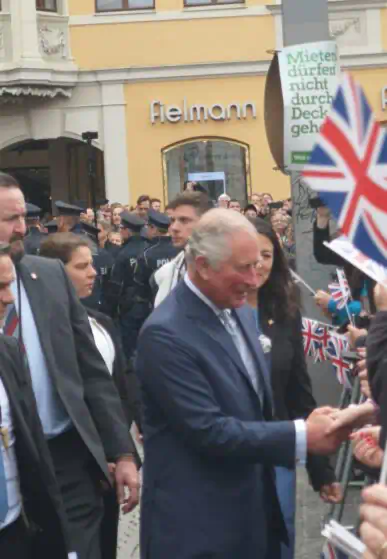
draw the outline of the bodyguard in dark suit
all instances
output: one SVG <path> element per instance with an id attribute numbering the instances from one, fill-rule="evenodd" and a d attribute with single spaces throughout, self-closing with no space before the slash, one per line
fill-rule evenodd
<path id="1" fill-rule="evenodd" d="M 39 414 L 53 461 L 70 527 L 71 544 L 80 559 L 100 559 L 99 531 L 103 510 L 99 483 L 102 475 L 111 483 L 106 460 L 116 463 L 115 480 L 120 501 L 125 503 L 124 486 L 130 487 L 131 495 L 123 509 L 127 511 L 137 504 L 138 481 L 134 457 L 134 444 L 130 437 L 116 388 L 94 343 L 86 312 L 78 299 L 61 263 L 33 256 L 25 256 L 17 265 L 17 280 L 12 287 L 16 301 L 13 311 L 15 319 L 12 323 L 7 315 L 4 331 L 18 338 L 26 352 Z M 15 261 L 23 256 L 25 202 L 16 180 L 8 175 L 0 174 L 0 241 L 10 241 Z"/>
<path id="2" fill-rule="evenodd" d="M 0 334 L 0 533 L 0 558 L 5 559 L 29 559 L 33 557 L 55 557 L 65 559 L 69 551 L 66 536 L 66 524 L 63 506 L 51 459 L 43 433 L 29 376 L 17 341 Z M 7 306 L 14 302 L 10 286 L 14 276 L 12 260 L 0 247 L 0 328 L 2 327 Z"/>
<path id="3" fill-rule="evenodd" d="M 142 498 L 141 543 L 141 559 L 237 559 L 278 559 L 281 540 L 288 540 L 276 493 L 273 466 L 280 465 L 291 467 L 298 461 L 305 462 L 306 452 L 327 453 L 337 449 L 344 434 L 336 438 L 323 437 L 327 427 L 333 424 L 329 410 L 317 410 L 305 421 L 274 421 L 270 378 L 263 353 L 255 335 L 255 324 L 251 310 L 245 306 L 247 291 L 256 285 L 257 239 L 254 227 L 239 213 L 216 209 L 204 215 L 192 235 L 187 248 L 188 275 L 151 315 L 145 324 L 139 338 L 136 367 L 142 390 L 144 413 L 144 478 Z"/>

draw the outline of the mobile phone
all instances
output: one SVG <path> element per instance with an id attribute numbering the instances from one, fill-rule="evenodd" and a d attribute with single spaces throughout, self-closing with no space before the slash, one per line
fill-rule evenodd
<path id="1" fill-rule="evenodd" d="M 283 202 L 281 201 L 277 202 L 273 202 L 268 204 L 268 207 L 271 209 L 281 209 L 283 206 Z"/>
<path id="2" fill-rule="evenodd" d="M 320 197 L 317 197 L 309 199 L 309 206 L 313 209 L 317 209 L 321 207 L 325 207 L 326 205 L 326 204 Z"/>
<path id="3" fill-rule="evenodd" d="M 363 359 L 361 357 L 354 351 L 343 351 L 342 354 L 342 358 L 348 361 L 355 363 Z"/>

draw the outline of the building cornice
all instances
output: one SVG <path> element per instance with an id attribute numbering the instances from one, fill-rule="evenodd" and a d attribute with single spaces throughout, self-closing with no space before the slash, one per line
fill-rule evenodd
<path id="1" fill-rule="evenodd" d="M 75 70 L 62 71 L 53 69 L 31 68 L 14 68 L 0 65 L 0 87 L 24 85 L 35 85 L 51 87 L 62 87 L 71 88 L 77 85 L 110 84 L 119 84 L 143 82 L 176 81 L 194 79 L 213 79 L 225 77 L 243 77 L 266 76 L 271 60 L 258 60 L 256 61 L 218 62 L 202 64 L 194 64 L 154 67 L 113 68 L 93 70 Z M 345 54 L 340 57 L 342 69 L 358 69 L 385 68 L 387 64 L 387 52 L 380 53 L 354 54 Z"/>
<path id="2" fill-rule="evenodd" d="M 46 86 L 72 88 L 78 83 L 78 71 L 76 68 L 63 71 L 38 67 L 34 68 L 32 67 L 28 68 L 12 67 L 12 65 L 4 64 L 0 64 L 0 87 L 9 86 L 20 86 L 24 85 L 31 86 Z"/>
<path id="3" fill-rule="evenodd" d="M 136 67 L 121 69 L 104 69 L 92 71 L 81 71 L 79 75 L 79 83 L 86 83 L 90 81 L 107 82 L 114 82 L 118 83 L 127 82 L 158 81 L 171 81 L 202 78 L 203 79 L 236 76 L 266 75 L 270 64 L 270 60 L 263 60 L 261 61 L 253 61 L 225 62 L 154 67 Z"/>

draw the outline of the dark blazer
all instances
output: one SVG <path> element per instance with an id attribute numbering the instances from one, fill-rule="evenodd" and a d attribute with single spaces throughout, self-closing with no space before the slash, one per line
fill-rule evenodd
<path id="1" fill-rule="evenodd" d="M 95 319 L 107 331 L 111 338 L 115 349 L 115 359 L 113 365 L 113 377 L 119 394 L 129 427 L 131 426 L 134 420 L 136 424 L 141 430 L 141 405 L 139 383 L 132 366 L 128 363 L 123 350 L 120 337 L 113 320 L 105 314 L 90 308 L 86 305 L 86 309 L 89 316 Z"/>
<path id="2" fill-rule="evenodd" d="M 302 335 L 301 315 L 298 313 L 296 317 L 280 323 L 274 323 L 268 320 L 261 320 L 261 330 L 272 340 L 271 361 L 271 377 L 276 418 L 283 420 L 294 420 L 300 418 L 305 419 L 317 406 L 312 391 L 311 380 L 307 368 L 304 353 Z M 317 492 L 323 485 L 335 482 L 335 476 L 328 457 L 308 454 L 307 468 L 312 486 Z"/>
<path id="3" fill-rule="evenodd" d="M 5 388 L 10 403 L 15 432 L 15 448 L 21 489 L 26 517 L 32 531 L 36 533 L 35 542 L 36 557 L 55 557 L 59 559 L 67 559 L 67 553 L 72 550 L 67 548 L 67 529 L 64 510 L 51 459 L 42 429 L 36 406 L 30 378 L 19 350 L 18 342 L 14 339 L 0 335 L 0 378 Z"/>
<path id="4" fill-rule="evenodd" d="M 144 413 L 144 448 L 145 454 L 142 502 L 141 541 L 141 559 L 194 559 L 252 559 L 263 558 L 274 540 L 287 539 L 275 488 L 273 465 L 293 467 L 295 463 L 295 428 L 293 422 L 273 422 L 270 379 L 264 356 L 254 334 L 255 324 L 251 309 L 247 307 L 237 310 L 235 315 L 251 349 L 264 398 L 263 407 L 231 337 L 212 310 L 181 282 L 147 320 L 139 337 L 136 370 L 140 380 Z"/>
<path id="5" fill-rule="evenodd" d="M 380 446 L 384 448 L 387 437 L 387 378 L 386 374 L 387 368 L 387 311 L 381 311 L 372 319 L 367 338 L 367 362 L 368 378 L 370 385 L 373 400 L 380 406 L 380 419 L 382 427 Z"/>
<path id="6" fill-rule="evenodd" d="M 77 431 L 107 479 L 110 479 L 106 459 L 113 461 L 120 455 L 134 453 L 134 444 L 130 436 L 117 391 L 103 360 L 95 345 L 85 308 L 80 302 L 62 264 L 58 261 L 34 256 L 25 256 L 18 267 L 32 310 L 50 376 L 63 404 Z"/>

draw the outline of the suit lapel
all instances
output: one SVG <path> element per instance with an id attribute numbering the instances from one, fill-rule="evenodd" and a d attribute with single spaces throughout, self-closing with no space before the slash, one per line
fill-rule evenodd
<path id="1" fill-rule="evenodd" d="M 250 377 L 244 365 L 238 350 L 231 336 L 226 330 L 211 308 L 207 305 L 188 288 L 183 280 L 176 289 L 176 295 L 181 297 L 182 308 L 186 308 L 187 315 L 196 323 L 198 328 L 222 347 L 223 350 L 230 358 L 239 371 L 244 377 L 254 393 L 259 402 L 259 397 L 253 385 Z"/>

